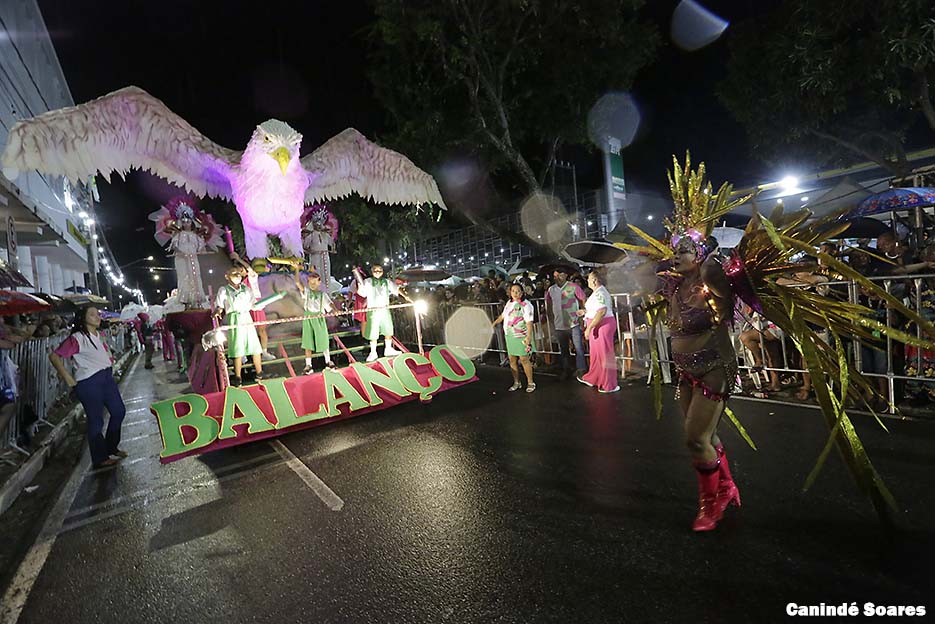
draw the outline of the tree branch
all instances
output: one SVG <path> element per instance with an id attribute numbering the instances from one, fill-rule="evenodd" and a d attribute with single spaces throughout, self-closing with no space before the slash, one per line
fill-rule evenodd
<path id="1" fill-rule="evenodd" d="M 541 171 L 538 181 L 540 187 L 544 186 L 546 177 L 555 160 L 556 153 L 561 140 L 557 135 L 550 144 L 547 149 L 545 162 Z"/>
<path id="2" fill-rule="evenodd" d="M 849 151 L 862 156 L 875 163 L 891 173 L 896 175 L 900 175 L 904 173 L 900 168 L 898 163 L 889 160 L 865 149 L 859 145 L 828 133 L 813 129 L 808 129 L 807 132 L 818 138 L 826 140 L 844 148 Z"/>
<path id="3" fill-rule="evenodd" d="M 928 78 L 922 70 L 917 70 L 916 75 L 919 86 L 919 100 L 924 115 L 931 129 L 935 131 L 935 108 L 931 99 Z"/>

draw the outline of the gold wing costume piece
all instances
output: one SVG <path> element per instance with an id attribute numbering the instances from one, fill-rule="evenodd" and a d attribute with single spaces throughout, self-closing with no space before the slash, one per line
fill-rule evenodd
<path id="1" fill-rule="evenodd" d="M 872 317 L 873 311 L 862 305 L 844 301 L 779 282 L 817 265 L 794 261 L 792 257 L 805 253 L 824 267 L 856 283 L 859 287 L 920 327 L 920 336 L 935 336 L 935 326 L 864 276 L 828 254 L 816 250 L 821 243 L 837 237 L 850 226 L 836 214 L 812 221 L 806 209 L 786 215 L 780 204 L 767 219 L 755 211 L 740 243 L 721 265 L 735 301 L 739 299 L 780 328 L 795 344 L 812 379 L 813 389 L 831 434 L 805 484 L 804 491 L 812 485 L 832 448 L 836 446 L 861 490 L 869 497 L 880 518 L 887 521 L 889 509 L 896 510 L 895 501 L 871 461 L 846 411 L 847 405 L 863 405 L 872 412 L 864 396 L 876 393 L 871 384 L 847 359 L 842 338 L 868 343 L 881 335 L 902 343 L 933 349 L 933 343 L 880 323 Z M 687 154 L 684 168 L 673 158 L 674 167 L 668 176 L 675 207 L 673 218 L 665 222 L 672 235 L 671 246 L 659 241 L 634 226 L 629 226 L 648 244 L 644 245 L 617 244 L 656 262 L 672 259 L 676 245 L 687 236 L 699 246 L 699 253 L 710 253 L 710 235 L 715 223 L 750 196 L 730 200 L 732 187 L 725 183 L 715 194 L 702 162 L 694 172 Z M 645 306 L 649 323 L 654 332 L 668 305 L 668 300 L 652 292 Z M 657 417 L 661 414 L 661 388 L 658 351 L 652 350 L 652 361 Z M 727 406 L 724 412 L 752 447 L 757 448 Z M 814 328 L 828 329 L 831 339 L 826 342 Z M 875 416 L 881 427 L 887 427 Z"/>

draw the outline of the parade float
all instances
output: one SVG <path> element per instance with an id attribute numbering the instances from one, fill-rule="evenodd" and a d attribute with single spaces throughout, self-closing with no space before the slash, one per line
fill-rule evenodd
<path id="1" fill-rule="evenodd" d="M 330 258 L 338 233 L 338 219 L 321 203 L 355 194 L 379 204 L 445 207 L 434 179 L 401 154 L 374 144 L 352 127 L 344 130 L 304 157 L 300 157 L 302 135 L 283 121 L 271 119 L 257 125 L 243 151 L 228 149 L 210 140 L 156 98 L 136 87 L 127 87 L 81 105 L 55 110 L 17 123 L 10 131 L 2 157 L 3 174 L 13 181 L 20 171 L 34 170 L 80 183 L 97 174 L 124 176 L 133 169 L 149 172 L 185 190 L 189 199 L 177 198 L 152 214 L 158 240 L 172 251 L 180 281 L 174 311 L 167 310 L 165 325 L 182 340 L 188 376 L 194 393 L 153 405 L 165 443 L 162 462 L 390 406 L 417 398 L 428 401 L 433 394 L 474 380 L 474 367 L 453 349 L 438 346 L 425 356 L 420 342 L 417 353 L 409 353 L 401 343 L 395 346 L 404 353 L 362 365 L 337 334 L 332 335 L 349 366 L 297 378 L 281 339 L 277 345 L 279 358 L 290 376 L 243 388 L 229 388 L 223 347 L 229 326 L 217 327 L 210 305 L 212 292 L 221 286 L 220 276 L 205 281 L 197 257 L 220 246 L 220 231 L 209 216 L 197 209 L 192 198 L 214 197 L 233 202 L 243 225 L 245 255 L 255 266 L 285 269 L 267 271 L 257 283 L 259 307 L 270 306 L 255 326 L 285 327 L 303 320 L 296 312 L 293 276 L 307 250 L 310 265 L 323 275 L 322 289 L 330 283 Z M 269 236 L 278 237 L 285 259 L 270 258 Z M 239 262 L 228 231 L 226 252 Z M 413 303 L 390 307 L 414 309 Z"/>

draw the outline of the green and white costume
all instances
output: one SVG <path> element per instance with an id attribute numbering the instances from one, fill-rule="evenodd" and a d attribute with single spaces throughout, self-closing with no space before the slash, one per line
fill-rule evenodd
<path id="1" fill-rule="evenodd" d="M 302 325 L 302 340 L 301 345 L 303 349 L 315 353 L 323 353 L 329 349 L 329 335 L 325 319 L 320 315 L 333 309 L 333 304 L 329 296 L 325 292 L 305 288 L 304 301 L 304 308 L 306 315 Z"/>
<path id="2" fill-rule="evenodd" d="M 367 308 L 377 308 L 367 313 L 366 332 L 365 339 L 372 341 L 378 340 L 381 335 L 389 337 L 394 335 L 394 326 L 390 310 L 385 307 L 389 305 L 390 295 L 399 296 L 399 289 L 395 282 L 386 278 L 375 279 L 371 277 L 364 280 L 358 291 L 359 295 L 367 298 Z"/>
<path id="3" fill-rule="evenodd" d="M 262 353 L 262 348 L 250 314 L 256 302 L 255 291 L 244 282 L 238 288 L 227 284 L 220 288 L 216 297 L 216 308 L 224 310 L 227 314 L 225 324 L 230 325 L 250 324 L 245 327 L 236 327 L 228 330 L 228 357 L 235 358 Z"/>
<path id="4" fill-rule="evenodd" d="M 531 340 L 528 349 L 525 343 L 525 339 L 531 330 L 531 324 L 534 318 L 534 307 L 529 301 L 521 301 L 517 302 L 511 300 L 505 304 L 502 317 L 507 346 L 508 355 L 521 357 L 531 355 L 535 350 Z"/>

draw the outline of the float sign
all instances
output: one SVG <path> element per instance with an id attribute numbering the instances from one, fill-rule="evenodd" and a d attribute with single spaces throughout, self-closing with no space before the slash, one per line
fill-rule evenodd
<path id="1" fill-rule="evenodd" d="M 447 345 L 438 345 L 426 355 L 410 353 L 380 359 L 370 363 L 355 363 L 340 369 L 328 369 L 313 375 L 264 380 L 255 385 L 244 387 L 229 387 L 223 391 L 204 395 L 188 394 L 152 404 L 150 408 L 158 422 L 163 444 L 160 461 L 167 463 L 192 455 L 221 449 L 387 408 L 417 399 L 427 403 L 436 393 L 476 381 L 474 363 Z"/>

